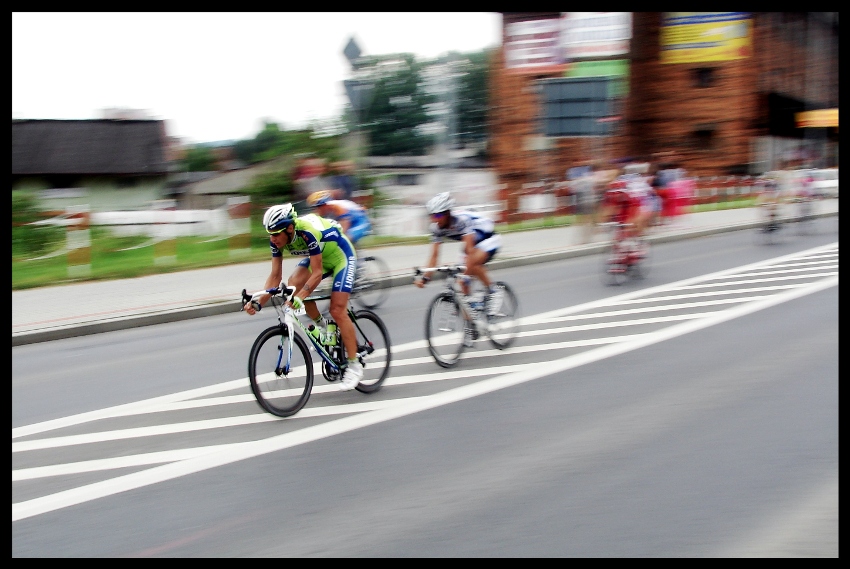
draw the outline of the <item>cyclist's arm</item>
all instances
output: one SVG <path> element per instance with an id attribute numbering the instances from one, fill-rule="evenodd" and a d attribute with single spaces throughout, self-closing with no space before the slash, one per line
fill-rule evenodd
<path id="1" fill-rule="evenodd" d="M 433 242 L 432 247 L 431 254 L 427 266 L 430 267 L 435 267 L 438 260 L 439 254 L 439 250 L 440 242 Z M 417 282 L 417 286 L 421 288 L 431 277 L 432 272 L 425 272 L 422 276 Z"/>
<path id="2" fill-rule="evenodd" d="M 475 233 L 468 233 L 463 235 L 462 239 L 464 246 L 464 255 L 468 256 L 472 254 L 474 250 L 476 244 L 475 239 Z"/>
<path id="3" fill-rule="evenodd" d="M 351 226 L 351 220 L 349 216 L 343 216 L 337 219 L 338 223 L 342 226 L 344 234 L 348 235 L 348 231 Z"/>
<path id="4" fill-rule="evenodd" d="M 282 276 L 282 257 L 272 257 L 272 266 L 270 274 L 265 283 L 264 289 L 268 289 L 277 287 L 281 284 Z M 263 294 L 257 301 L 263 307 L 268 301 L 271 295 L 267 294 Z M 251 302 L 247 302 L 244 307 L 245 311 L 252 315 L 256 312 Z"/>

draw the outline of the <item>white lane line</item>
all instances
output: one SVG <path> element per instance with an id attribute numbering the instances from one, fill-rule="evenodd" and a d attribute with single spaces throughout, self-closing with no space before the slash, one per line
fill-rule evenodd
<path id="1" fill-rule="evenodd" d="M 773 295 L 763 300 L 735 306 L 710 317 L 688 321 L 662 329 L 630 342 L 611 344 L 552 361 L 527 365 L 520 371 L 508 373 L 371 412 L 356 414 L 259 441 L 242 443 L 239 447 L 160 466 L 17 503 L 12 503 L 12 522 L 104 497 L 124 492 L 315 441 L 510 387 L 644 347 L 721 323 L 838 285 L 838 278 L 834 277 L 800 288 Z"/>
<path id="2" fill-rule="evenodd" d="M 266 413 L 256 413 L 256 414 L 143 427 L 66 436 L 12 443 L 12 453 L 47 449 L 144 437 L 182 433 L 213 429 L 248 425 L 266 422 L 280 421 L 282 419 Z M 343 414 L 358 413 L 379 409 L 396 403 L 392 400 L 384 400 L 304 409 L 287 420 Z M 498 370 L 490 370 L 486 375 L 498 374 Z"/>
<path id="3" fill-rule="evenodd" d="M 178 461 L 229 448 L 238 443 L 218 445 L 130 455 L 115 458 L 99 459 L 72 463 L 12 470 L 12 482 L 47 477 L 165 463 Z M 523 348 L 511 348 L 501 351 L 495 349 L 465 354 L 465 358 L 475 358 L 492 356 L 498 354 L 521 353 L 597 345 L 634 340 L 644 334 L 622 336 L 580 341 L 572 341 L 541 345 L 530 346 Z M 229 404 L 237 397 L 240 402 L 254 399 L 253 395 L 242 396 L 220 397 L 208 399 L 169 404 L 162 407 L 156 411 L 169 411 L 206 406 Z M 400 377 L 398 385 L 407 384 Z M 310 408 L 303 411 L 307 415 L 314 408 Z M 433 361 L 430 356 L 422 359 Z"/>
<path id="4" fill-rule="evenodd" d="M 126 456 L 39 467 L 35 467 L 12 470 L 12 482 L 64 475 L 75 474 L 164 463 L 174 462 L 232 448 L 243 443 L 232 443 L 219 445 L 155 452 Z"/>
<path id="5" fill-rule="evenodd" d="M 795 273 L 810 273 L 813 271 L 822 271 L 825 267 L 800 268 L 796 269 L 790 269 L 774 270 L 773 266 L 769 267 L 766 267 L 762 270 L 745 272 L 738 274 L 719 277 L 711 280 L 724 280 L 736 278 L 757 277 L 776 274 L 787 275 Z"/>
<path id="6" fill-rule="evenodd" d="M 186 400 L 244 388 L 246 384 L 245 378 L 144 400 L 14 428 L 12 430 L 12 439 L 102 419 L 135 414 L 148 407 L 155 405 Z M 521 318 L 520 325 L 536 324 L 555 316 L 561 316 L 607 306 L 629 299 L 682 288 L 720 276 L 752 269 L 758 267 L 814 255 L 827 251 L 837 251 L 838 242 L 738 267 L 723 270 L 708 274 L 630 292 L 578 305 L 558 309 Z M 406 351 L 428 348 L 425 340 L 417 340 L 392 347 L 394 356 Z M 715 284 L 711 286 L 724 286 Z"/>
<path id="7" fill-rule="evenodd" d="M 805 275 L 793 275 L 787 276 L 752 279 L 730 282 L 719 282 L 700 284 L 694 284 L 678 287 L 670 290 L 694 290 L 704 288 L 712 288 L 734 286 L 745 284 L 750 284 L 781 281 L 792 280 L 800 280 L 807 279 L 809 280 L 827 278 L 840 274 L 836 271 Z"/>
<path id="8" fill-rule="evenodd" d="M 645 307 L 593 313 L 550 318 L 546 320 L 547 323 L 552 322 L 570 321 L 586 319 L 606 318 L 616 316 L 622 316 L 634 314 L 679 310 L 701 307 L 740 303 L 762 300 L 773 295 L 756 295 L 754 296 L 704 301 Z"/>
<path id="9" fill-rule="evenodd" d="M 619 305 L 638 304 L 664 301 L 679 300 L 690 298 L 701 298 L 711 296 L 717 296 L 737 294 L 744 294 L 756 292 L 776 291 L 799 287 L 805 285 L 798 284 L 755 287 L 745 288 L 731 289 L 716 291 L 707 291 L 696 293 L 662 296 L 626 300 L 616 304 Z"/>

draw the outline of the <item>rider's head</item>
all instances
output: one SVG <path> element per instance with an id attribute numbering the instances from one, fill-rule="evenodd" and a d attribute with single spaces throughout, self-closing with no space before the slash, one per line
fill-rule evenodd
<path id="1" fill-rule="evenodd" d="M 307 201 L 308 206 L 313 207 L 319 208 L 327 203 L 333 199 L 333 193 L 329 190 L 321 190 L 313 193 L 308 196 Z"/>
<path id="2" fill-rule="evenodd" d="M 294 231 L 294 223 L 297 217 L 297 213 L 290 203 L 272 206 L 265 212 L 263 220 L 263 226 L 276 246 L 280 246 L 278 242 L 282 244 L 291 243 Z"/>
<path id="3" fill-rule="evenodd" d="M 445 228 L 450 222 L 451 209 L 455 203 L 449 192 L 443 192 L 430 199 L 426 204 L 426 209 L 432 220 L 436 222 L 440 228 Z"/>

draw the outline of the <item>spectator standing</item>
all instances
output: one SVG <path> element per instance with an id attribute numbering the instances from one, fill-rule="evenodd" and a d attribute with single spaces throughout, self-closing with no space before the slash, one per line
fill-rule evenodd
<path id="1" fill-rule="evenodd" d="M 334 163 L 332 167 L 332 174 L 330 184 L 336 193 L 336 199 L 345 200 L 351 200 L 357 188 L 357 182 L 354 173 L 354 165 L 352 161 L 340 161 Z"/>
<path id="2" fill-rule="evenodd" d="M 572 168 L 567 171 L 567 179 L 575 199 L 575 210 L 576 222 L 580 230 L 580 244 L 587 244 L 593 236 L 593 218 L 595 197 L 594 192 L 594 179 L 592 165 L 587 165 L 579 168 Z"/>

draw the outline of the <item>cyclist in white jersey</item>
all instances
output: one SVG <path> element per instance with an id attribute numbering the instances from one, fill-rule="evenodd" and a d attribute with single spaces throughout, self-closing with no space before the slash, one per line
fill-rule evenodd
<path id="1" fill-rule="evenodd" d="M 426 209 L 430 215 L 432 222 L 430 226 L 432 249 L 427 267 L 437 267 L 440 246 L 445 239 L 463 242 L 463 258 L 461 262 L 466 266 L 465 274 L 478 279 L 485 285 L 490 293 L 488 304 L 496 301 L 493 297 L 494 290 L 485 265 L 496 253 L 501 245 L 501 238 L 495 231 L 495 223 L 490 219 L 473 212 L 463 211 L 451 211 L 455 203 L 449 192 L 443 192 L 427 202 Z M 414 283 L 421 289 L 430 280 L 431 272 L 426 272 Z M 462 281 L 464 295 L 469 293 L 468 280 Z"/>

